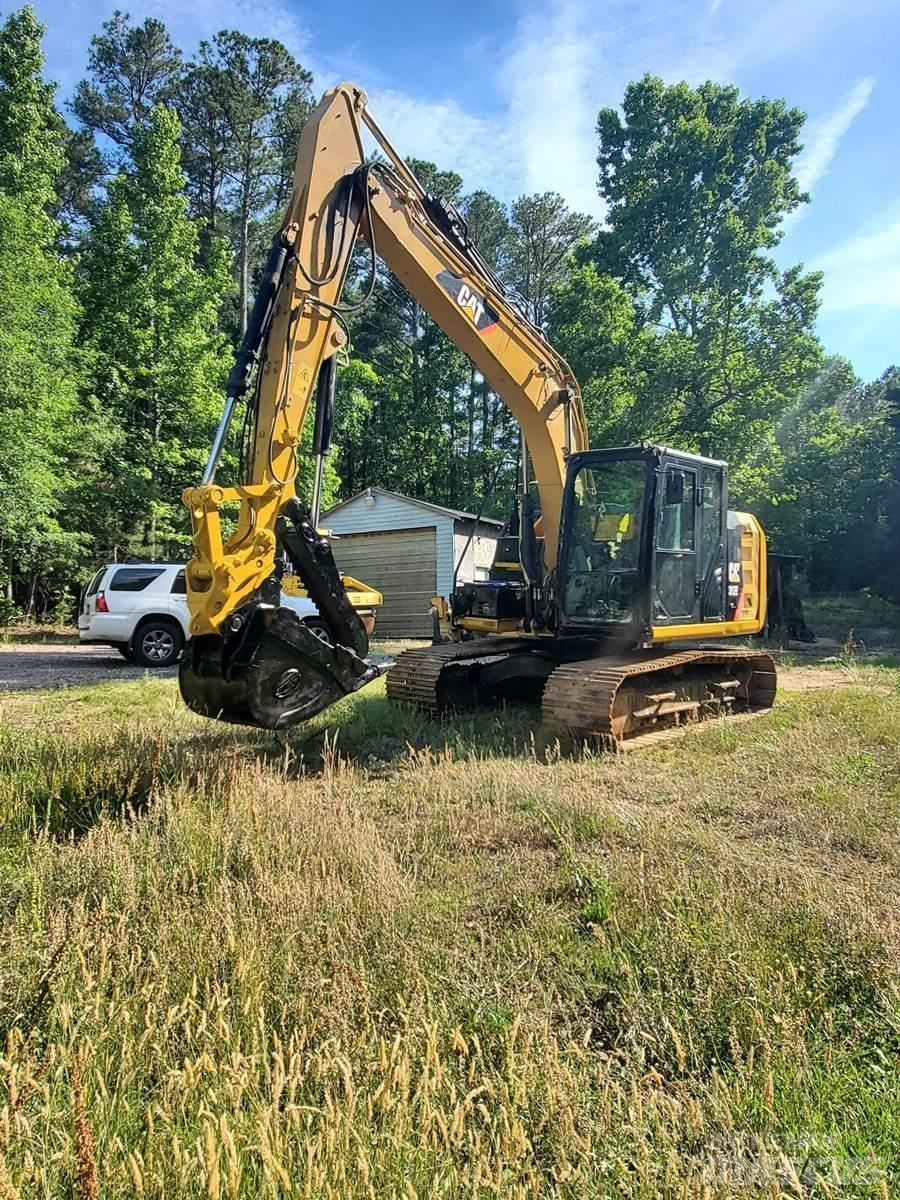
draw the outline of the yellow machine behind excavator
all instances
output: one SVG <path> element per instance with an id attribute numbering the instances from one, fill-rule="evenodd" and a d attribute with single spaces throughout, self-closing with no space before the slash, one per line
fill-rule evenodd
<path id="1" fill-rule="evenodd" d="M 722 461 L 657 445 L 591 450 L 578 385 L 567 364 L 490 270 L 454 205 L 426 191 L 373 119 L 364 91 L 347 82 L 326 93 L 301 134 L 291 197 L 270 254 L 246 335 L 228 380 L 224 413 L 201 484 L 183 493 L 192 520 L 194 555 L 186 570 L 192 634 L 179 671 L 182 694 L 191 707 L 210 716 L 272 729 L 297 724 L 385 671 L 369 659 L 367 631 L 343 587 L 328 538 L 318 531 L 322 467 L 331 439 L 337 357 L 349 342 L 343 317 L 371 298 L 379 257 L 471 362 L 516 417 L 523 437 L 518 491 L 488 580 L 461 584 L 437 602 L 445 643 L 406 651 L 388 671 L 388 696 L 432 711 L 517 697 L 539 697 L 548 726 L 577 738 L 596 736 L 611 744 L 641 744 L 703 717 L 765 711 L 774 701 L 776 678 L 771 656 L 744 643 L 765 625 L 767 545 L 754 516 L 728 510 L 728 466 Z M 298 443 L 315 394 L 315 482 L 308 507 L 295 495 Z M 242 479 L 230 486 L 215 482 L 218 463 L 238 406 L 244 406 Z M 318 637 L 279 602 L 289 573 L 316 603 L 329 637 Z M 357 239 L 370 249 L 370 285 L 351 306 L 342 299 Z M 219 512 L 232 501 L 240 505 L 236 531 L 223 541 Z M 377 143 L 377 157 L 363 152 L 364 127 Z"/>

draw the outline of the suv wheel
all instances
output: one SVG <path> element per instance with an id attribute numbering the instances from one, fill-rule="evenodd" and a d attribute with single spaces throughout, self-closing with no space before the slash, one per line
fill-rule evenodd
<path id="1" fill-rule="evenodd" d="M 151 619 L 140 626 L 135 634 L 132 645 L 132 653 L 134 660 L 145 667 L 162 668 L 174 665 L 181 653 L 184 643 L 184 639 L 181 629 L 176 623 L 162 619 Z"/>
<path id="2" fill-rule="evenodd" d="M 334 643 L 333 637 L 330 629 L 324 620 L 315 617 L 307 619 L 303 622 L 307 628 L 327 646 L 333 647 Z"/>

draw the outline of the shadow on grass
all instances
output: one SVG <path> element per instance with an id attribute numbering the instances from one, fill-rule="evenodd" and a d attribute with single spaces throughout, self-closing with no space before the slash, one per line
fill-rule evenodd
<path id="1" fill-rule="evenodd" d="M 833 639 L 823 638 L 812 644 L 791 642 L 783 647 L 760 642 L 759 646 L 773 655 L 777 665 L 788 667 L 900 667 L 900 649 L 890 646 L 868 647 L 864 641 L 855 643 L 855 649 L 849 654 L 845 645 Z"/>
<path id="2" fill-rule="evenodd" d="M 415 751 L 427 750 L 462 760 L 501 756 L 518 756 L 542 745 L 541 709 L 535 704 L 512 704 L 433 717 L 412 706 L 390 702 L 384 694 L 360 694 L 344 700 L 310 724 L 261 741 L 258 733 L 255 750 L 264 760 L 278 764 L 290 774 L 319 775 L 336 756 L 366 771 L 378 773 Z"/>

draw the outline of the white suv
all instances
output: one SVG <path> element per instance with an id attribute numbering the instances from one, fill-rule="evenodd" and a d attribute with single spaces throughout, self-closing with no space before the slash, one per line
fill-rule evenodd
<path id="1" fill-rule="evenodd" d="M 114 646 L 125 658 L 147 667 L 168 667 L 177 662 L 189 634 L 189 614 L 186 597 L 184 564 L 142 563 L 107 564 L 97 572 L 87 587 L 78 622 L 80 641 L 104 643 Z M 307 598 L 283 595 L 282 603 L 291 608 L 320 636 L 327 637 L 327 629 L 312 601 Z"/>

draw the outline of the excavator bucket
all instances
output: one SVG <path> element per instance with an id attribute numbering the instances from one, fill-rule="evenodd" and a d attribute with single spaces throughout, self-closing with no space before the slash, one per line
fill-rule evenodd
<path id="1" fill-rule="evenodd" d="M 292 726 L 310 718 L 382 674 L 385 668 L 361 658 L 345 645 L 330 646 L 306 626 L 291 609 L 259 603 L 248 616 L 239 634 L 229 640 L 216 635 L 192 639 L 182 660 L 178 679 L 182 696 L 189 707 L 207 717 L 274 730 Z"/>
<path id="2" fill-rule="evenodd" d="M 288 502 L 276 527 L 278 543 L 315 604 L 333 639 L 330 645 L 305 625 L 292 610 L 280 604 L 280 576 L 273 576 L 253 598 L 227 618 L 223 633 L 197 637 L 188 642 L 179 670 L 179 687 L 187 706 L 204 716 L 276 731 L 305 721 L 384 673 L 388 667 L 368 661 L 368 638 L 361 620 L 348 599 L 327 538 L 319 535 L 302 506 L 294 499 Z"/>

